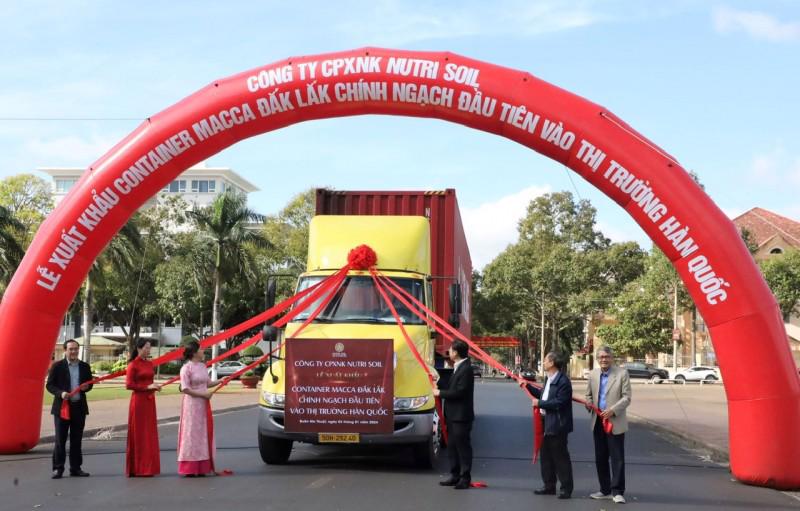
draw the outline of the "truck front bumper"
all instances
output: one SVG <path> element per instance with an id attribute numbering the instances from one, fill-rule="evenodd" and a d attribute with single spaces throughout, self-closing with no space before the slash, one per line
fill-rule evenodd
<path id="1" fill-rule="evenodd" d="M 435 430 L 437 418 L 432 409 L 429 413 L 394 414 L 394 430 L 392 434 L 378 434 L 364 433 L 360 434 L 360 444 L 406 444 L 423 443 L 430 439 Z M 260 409 L 259 420 L 259 435 L 307 443 L 318 444 L 318 433 L 314 432 L 289 433 L 284 430 L 284 410 L 280 409 L 269 408 L 262 405 Z"/>

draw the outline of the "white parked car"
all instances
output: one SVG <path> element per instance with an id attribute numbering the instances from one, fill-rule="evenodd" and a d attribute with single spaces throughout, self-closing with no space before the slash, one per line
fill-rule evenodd
<path id="1" fill-rule="evenodd" d="M 217 369 L 217 373 L 218 377 L 224 377 L 229 376 L 242 369 L 247 365 L 239 361 L 223 361 L 218 364 Z M 208 368 L 209 376 L 211 373 L 211 367 Z"/>
<path id="2" fill-rule="evenodd" d="M 721 377 L 717 368 L 706 366 L 693 366 L 688 368 L 680 370 L 675 374 L 674 379 L 680 381 L 703 381 L 712 382 L 719 381 Z"/>

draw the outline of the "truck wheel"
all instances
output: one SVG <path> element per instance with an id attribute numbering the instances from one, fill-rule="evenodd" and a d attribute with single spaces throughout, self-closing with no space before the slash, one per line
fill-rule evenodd
<path id="1" fill-rule="evenodd" d="M 286 464 L 290 456 L 293 444 L 292 440 L 288 440 L 269 437 L 259 434 L 258 442 L 259 450 L 262 460 L 267 464 Z"/>
<path id="2" fill-rule="evenodd" d="M 656 374 L 653 374 L 650 379 L 652 383 L 657 384 L 658 384 L 662 383 L 662 379 L 660 375 Z"/>
<path id="3" fill-rule="evenodd" d="M 414 465 L 419 468 L 428 469 L 433 468 L 438 452 L 438 442 L 433 434 L 428 441 L 418 444 L 412 445 L 412 453 L 414 461 Z"/>

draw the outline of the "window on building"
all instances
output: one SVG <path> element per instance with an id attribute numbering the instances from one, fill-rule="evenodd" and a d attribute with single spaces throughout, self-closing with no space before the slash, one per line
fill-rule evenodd
<path id="1" fill-rule="evenodd" d="M 77 181 L 77 179 L 60 179 L 55 179 L 56 193 L 64 193 L 68 192 L 71 188 Z"/>
<path id="2" fill-rule="evenodd" d="M 186 193 L 186 180 L 175 180 L 170 183 L 162 189 L 162 192 L 167 193 Z"/>
<path id="3" fill-rule="evenodd" d="M 195 193 L 215 193 L 215 186 L 216 182 L 213 180 L 192 180 L 192 186 L 191 191 Z"/>
<path id="4" fill-rule="evenodd" d="M 783 249 L 779 247 L 777 247 L 772 249 L 771 249 L 769 253 L 775 255 L 783 254 Z"/>

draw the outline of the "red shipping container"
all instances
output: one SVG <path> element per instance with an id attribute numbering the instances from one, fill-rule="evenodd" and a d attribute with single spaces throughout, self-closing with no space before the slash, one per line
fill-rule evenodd
<path id="1" fill-rule="evenodd" d="M 435 313 L 447 321 L 450 317 L 449 287 L 452 282 L 459 282 L 462 292 L 462 307 L 459 330 L 466 338 L 471 338 L 471 298 L 472 264 L 454 188 L 441 191 L 345 191 L 316 189 L 316 215 L 378 215 L 423 216 L 429 219 L 431 228 L 431 270 Z M 447 348 L 443 338 L 437 337 L 436 351 L 442 355 Z"/>

